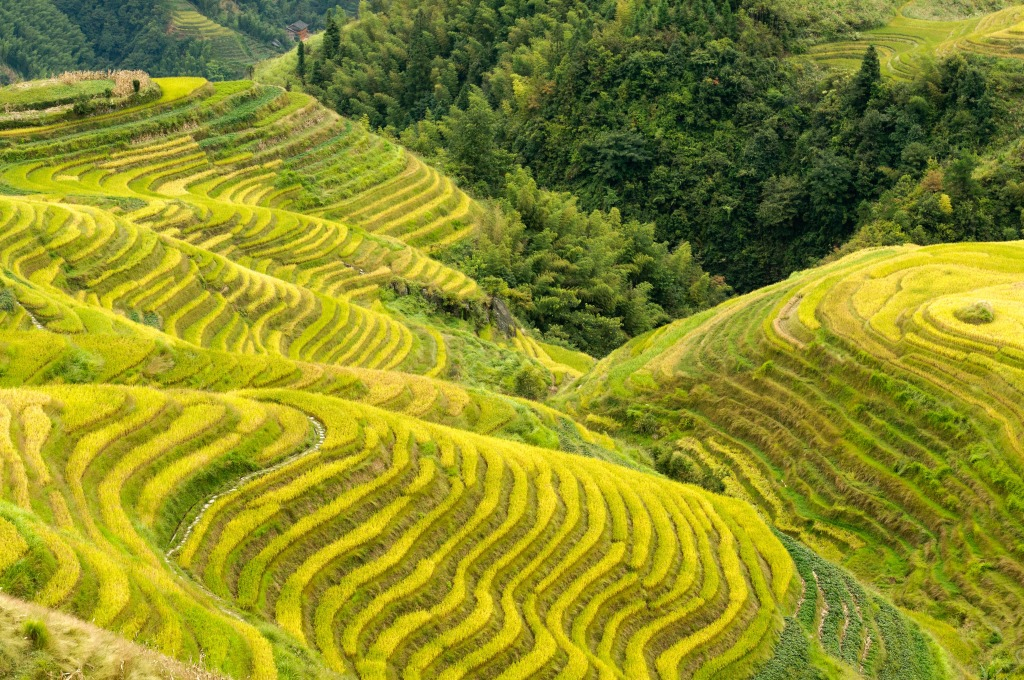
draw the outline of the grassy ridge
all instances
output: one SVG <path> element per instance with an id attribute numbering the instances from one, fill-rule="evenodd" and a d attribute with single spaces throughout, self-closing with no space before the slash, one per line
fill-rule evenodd
<path id="1" fill-rule="evenodd" d="M 0 596 L 0 672 L 10 678 L 47 677 L 80 677 L 85 673 L 98 680 L 112 680 L 128 677 L 148 680 L 157 678 L 199 680 L 215 680 L 223 676 L 208 671 L 197 665 L 184 665 L 142 646 L 129 643 L 108 632 L 69 616 L 7 596 Z"/>
<path id="2" fill-rule="evenodd" d="M 915 611 L 966 667 L 1011 675 L 1021 670 L 1013 655 L 1024 635 L 1016 615 L 1022 598 L 1021 458 L 1024 415 L 1020 407 L 1022 342 L 1019 288 L 1024 277 L 1020 243 L 891 248 L 863 251 L 638 339 L 599 364 L 570 399 L 575 408 L 621 421 L 635 432 L 667 438 L 692 465 L 715 473 L 733 495 L 750 499 L 766 511 L 777 526 L 891 594 L 898 603 Z"/>

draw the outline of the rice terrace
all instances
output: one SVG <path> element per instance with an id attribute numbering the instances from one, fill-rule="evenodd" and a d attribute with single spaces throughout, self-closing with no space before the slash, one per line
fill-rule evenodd
<path id="1" fill-rule="evenodd" d="M 909 4 L 839 40 L 753 44 L 758 30 L 789 38 L 769 4 L 684 9 L 668 2 L 556 2 L 527 9 L 475 0 L 363 2 L 358 8 L 281 0 L 263 4 L 159 2 L 161 61 L 129 69 L 138 52 L 114 59 L 81 19 L 80 68 L 27 72 L 14 34 L 0 36 L 0 257 L 0 678 L 382 679 L 470 678 L 991 680 L 1024 676 L 1024 144 L 1013 137 L 1020 101 L 988 99 L 974 151 L 964 150 L 976 101 L 1009 94 L 1024 77 L 1024 6 L 974 6 L 952 19 Z M 735 154 L 709 152 L 694 205 L 651 191 L 645 213 L 612 170 L 673 184 L 642 128 L 653 123 L 635 97 L 587 98 L 584 81 L 654 76 L 652 48 L 679 37 L 673 22 L 717 38 L 672 64 L 706 74 L 659 100 L 659 124 L 715 130 L 692 140 L 726 145 L 725 109 L 769 112 Z M 741 237 L 773 244 L 777 267 L 763 286 L 731 282 L 711 228 L 671 241 L 700 203 L 708 224 L 741 226 L 742 205 L 717 210 L 733 162 L 748 190 L 765 160 L 792 142 L 809 175 L 770 170 L 748 194 L 763 228 Z M 750 103 L 772 68 L 802 79 L 808 58 L 827 71 L 828 88 L 804 84 L 813 106 L 778 88 Z M 633 102 L 619 129 L 555 156 L 583 118 L 615 117 L 613 99 Z M 795 237 L 801 215 L 820 216 L 842 203 L 845 233 Z M 647 50 L 620 71 L 572 68 L 633 49 Z M 888 127 L 885 143 L 838 143 L 839 134 Z M 734 71 L 774 50 L 770 68 L 733 84 Z M 75 16 L 64 0 L 34 10 L 49 21 Z M 562 159 L 603 168 L 582 183 Z M 921 139 L 952 130 L 959 141 L 928 146 Z M 819 13 L 868 11 L 842 3 L 814 6 Z M 554 112 L 571 90 L 579 118 Z M 904 129 L 915 144 L 881 156 Z M 492 43 L 459 38 L 486 23 Z M 835 139 L 812 125 L 836 117 Z M 197 75 L 161 75 L 178 62 Z"/>
<path id="2" fill-rule="evenodd" d="M 959 19 L 941 19 L 921 18 L 914 3 L 909 3 L 898 11 L 896 16 L 885 26 L 864 31 L 853 40 L 826 43 L 812 47 L 807 54 L 813 61 L 842 68 L 856 69 L 868 45 L 874 45 L 879 49 L 885 71 L 891 75 L 903 78 L 911 77 L 920 70 L 925 62 L 956 53 L 968 53 L 1018 59 L 1024 58 L 1024 6 L 1013 6 L 988 14 Z"/>

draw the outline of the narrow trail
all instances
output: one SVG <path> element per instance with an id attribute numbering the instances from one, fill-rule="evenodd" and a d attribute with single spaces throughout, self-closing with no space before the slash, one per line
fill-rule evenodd
<path id="1" fill-rule="evenodd" d="M 210 497 L 179 539 L 177 530 L 171 540 L 172 547 L 165 553 L 169 559 L 179 552 L 209 509 L 217 500 L 225 495 L 236 491 L 251 480 L 264 476 L 293 462 L 314 454 L 320 451 L 326 438 L 326 428 L 322 422 L 311 416 L 307 416 L 316 434 L 316 439 L 310 447 L 270 467 L 258 470 L 241 477 L 232 487 Z"/>
<path id="2" fill-rule="evenodd" d="M 28 308 L 23 306 L 23 308 L 30 319 L 34 327 L 39 330 L 48 330 L 35 316 Z"/>

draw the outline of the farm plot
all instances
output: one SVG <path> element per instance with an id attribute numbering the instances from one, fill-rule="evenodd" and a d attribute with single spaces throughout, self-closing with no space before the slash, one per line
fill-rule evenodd
<path id="1" fill-rule="evenodd" d="M 1024 57 L 1024 7 L 1014 6 L 979 17 L 948 21 L 937 21 L 910 17 L 901 10 L 886 26 L 861 32 L 856 40 L 821 44 L 811 48 L 807 56 L 816 62 L 850 70 L 858 69 L 864 53 L 871 44 L 878 50 L 884 72 L 895 77 L 907 79 L 913 78 L 927 61 L 959 52 L 967 52 L 990 56 L 1019 59 Z"/>
<path id="2" fill-rule="evenodd" d="M 956 645 L 957 655 L 968 663 L 997 658 L 1024 643 L 1024 633 L 1015 614 L 1024 598 L 1018 574 L 1024 563 L 1024 525 L 1018 510 L 1024 475 L 1021 342 L 1024 246 L 1014 243 L 878 249 L 861 252 L 654 333 L 600 362 L 570 401 L 578 416 L 591 410 L 627 423 L 641 416 L 625 408 L 632 395 L 644 394 L 659 434 L 677 441 L 676 451 L 695 467 L 721 479 L 731 494 L 759 504 L 779 527 L 891 594 L 897 603 L 926 615 L 943 637 L 955 628 L 974 645 L 972 653 Z M 688 394 L 669 414 L 659 394 Z M 998 566 L 982 574 L 973 566 L 982 562 Z"/>
<path id="3" fill-rule="evenodd" d="M 770 652 L 779 620 L 779 604 L 790 587 L 792 568 L 787 552 L 744 505 L 665 481 L 652 493 L 623 502 L 631 478 L 600 463 L 504 443 L 338 400 L 285 391 L 242 393 L 303 410 L 325 424 L 329 436 L 315 456 L 296 460 L 219 498 L 176 552 L 183 566 L 241 607 L 274 618 L 285 630 L 317 647 L 335 669 L 356 668 L 362 677 L 413 675 L 529 677 L 561 668 L 574 676 L 593 669 L 631 666 L 638 674 L 700 672 L 709 649 L 719 650 L 738 673 Z M 623 607 L 631 609 L 609 629 L 607 620 Z M 568 621 L 564 612 L 584 608 L 584 616 Z M 639 599 L 652 603 L 639 611 L 628 604 Z M 527 594 L 522 610 L 516 604 L 516 591 Z"/>
<path id="4" fill-rule="evenodd" d="M 789 554 L 748 505 L 667 481 L 646 478 L 655 490 L 641 499 L 630 487 L 640 479 L 609 465 L 451 429 L 334 398 L 284 390 L 254 390 L 225 396 L 138 388 L 61 386 L 0 391 L 0 449 L 5 459 L 0 530 L 9 533 L 0 567 L 0 580 L 8 592 L 74 613 L 179 658 L 202 658 L 207 666 L 245 677 L 276 677 L 280 639 L 230 613 L 233 607 L 270 622 L 322 652 L 328 666 L 373 677 L 395 672 L 454 675 L 496 674 L 527 675 L 561 668 L 573 674 L 627 664 L 636 672 L 698 672 L 710 664 L 744 673 L 771 654 L 795 575 Z M 200 586 L 166 567 L 164 552 L 204 583 Z M 652 603 L 640 610 L 631 605 L 640 598 Z M 582 615 L 569 621 L 564 612 L 581 610 Z M 315 670 L 314 656 L 302 660 Z"/>

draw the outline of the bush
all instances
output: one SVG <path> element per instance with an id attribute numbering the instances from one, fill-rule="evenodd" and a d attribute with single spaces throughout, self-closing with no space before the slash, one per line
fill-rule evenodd
<path id="1" fill-rule="evenodd" d="M 992 305 L 986 301 L 978 301 L 958 309 L 955 313 L 956 318 L 965 323 L 976 325 L 988 324 L 994 321 L 995 315 Z"/>
<path id="2" fill-rule="evenodd" d="M 102 364 L 102 359 L 80 348 L 73 348 L 63 356 L 47 370 L 46 379 L 74 384 L 91 383 L 99 374 Z"/>
<path id="3" fill-rule="evenodd" d="M 45 623 L 37 619 L 28 619 L 23 625 L 23 634 L 32 644 L 35 649 L 43 649 L 48 645 L 49 639 L 49 633 Z"/>
<path id="4" fill-rule="evenodd" d="M 0 291 L 0 311 L 7 312 L 9 313 L 15 311 L 17 304 L 16 298 L 13 292 L 7 288 L 2 288 Z"/>
<path id="5" fill-rule="evenodd" d="M 513 382 L 514 391 L 519 396 L 536 400 L 542 399 L 547 393 L 549 386 L 548 378 L 544 371 L 538 367 L 532 364 L 524 364 L 515 374 Z"/>
<path id="6" fill-rule="evenodd" d="M 84 117 L 92 114 L 95 110 L 95 105 L 93 101 L 86 97 L 79 97 L 74 103 L 72 109 L 73 114 L 78 117 Z"/>

